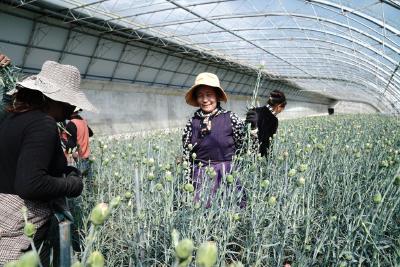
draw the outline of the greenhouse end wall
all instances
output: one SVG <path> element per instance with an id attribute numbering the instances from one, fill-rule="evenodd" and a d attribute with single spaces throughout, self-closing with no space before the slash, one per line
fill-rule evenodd
<path id="1" fill-rule="evenodd" d="M 100 113 L 84 113 L 94 131 L 101 135 L 128 133 L 149 130 L 183 127 L 196 108 L 187 105 L 184 99 L 185 90 L 144 86 L 133 84 L 99 81 L 83 80 L 82 87 L 89 99 L 100 111 Z M 328 105 L 315 103 L 304 102 L 289 98 L 287 106 L 284 112 L 278 116 L 282 119 L 297 118 L 306 116 L 325 115 L 327 114 Z M 227 109 L 237 113 L 240 117 L 244 118 L 249 97 L 230 95 L 228 103 L 223 105 Z"/>

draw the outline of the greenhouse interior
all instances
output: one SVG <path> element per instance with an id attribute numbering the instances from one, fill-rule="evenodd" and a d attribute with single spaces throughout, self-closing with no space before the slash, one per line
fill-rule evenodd
<path id="1" fill-rule="evenodd" d="M 0 174 L 0 266 L 93 266 L 198 266 L 202 267 L 223 266 L 400 266 L 400 1 L 394 0 L 0 0 L 0 9 Z"/>

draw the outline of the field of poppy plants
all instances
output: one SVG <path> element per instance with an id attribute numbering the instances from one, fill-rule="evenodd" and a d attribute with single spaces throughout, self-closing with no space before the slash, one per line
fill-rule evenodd
<path id="1" fill-rule="evenodd" d="M 400 118 L 379 115 L 351 115 L 341 116 L 317 117 L 283 121 L 274 140 L 273 150 L 268 161 L 250 150 L 244 151 L 234 159 L 234 172 L 226 174 L 222 185 L 216 196 L 211 201 L 211 207 L 206 207 L 214 175 L 211 169 L 205 172 L 209 183 L 203 190 L 200 201 L 194 202 L 194 187 L 185 174 L 191 163 L 181 161 L 182 150 L 179 131 L 166 131 L 132 137 L 92 139 L 93 155 L 93 177 L 87 180 L 83 195 L 76 200 L 75 217 L 82 231 L 82 252 L 73 266 L 232 266 L 282 266 L 286 263 L 296 266 L 400 266 Z M 239 180 L 245 189 L 246 207 L 242 209 L 238 204 L 245 193 L 236 190 Z"/>
<path id="2" fill-rule="evenodd" d="M 282 122 L 274 143 L 274 148 L 268 161 L 247 150 L 235 158 L 235 170 L 226 177 L 210 208 L 204 207 L 208 197 L 206 187 L 199 203 L 194 201 L 193 186 L 185 175 L 185 168 L 190 168 L 190 164 L 179 159 L 181 152 L 180 131 L 163 132 L 127 138 L 94 140 L 93 179 L 89 181 L 81 200 L 81 226 L 86 236 L 86 252 L 94 251 L 104 257 L 107 266 L 245 266 L 281 266 L 288 261 L 294 266 L 397 266 L 400 262 L 400 121 L 397 117 L 356 115 L 307 118 Z M 240 208 L 238 202 L 243 193 L 238 191 L 235 185 L 239 179 L 245 190 L 247 199 L 246 208 Z M 91 210 L 97 203 L 102 203 L 104 209 Z M 207 174 L 211 186 L 214 173 L 210 170 Z M 93 216 L 107 219 L 97 223 Z"/>

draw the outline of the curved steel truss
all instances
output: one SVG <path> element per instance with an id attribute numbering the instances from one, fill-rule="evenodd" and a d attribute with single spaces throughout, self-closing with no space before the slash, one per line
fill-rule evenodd
<path id="1" fill-rule="evenodd" d="M 304 91 L 317 92 L 334 99 L 357 100 L 370 103 L 386 112 L 400 113 L 400 3 L 394 0 L 366 0 L 362 1 L 340 0 L 134 0 L 83 0 L 23 1 L 10 1 L 14 6 L 48 6 L 51 11 L 48 15 L 61 17 L 67 23 L 75 25 L 88 25 L 100 31 L 102 35 L 115 35 L 129 37 L 120 54 L 119 63 L 129 41 L 139 40 L 151 43 L 160 47 L 168 47 L 179 53 L 193 56 L 224 64 L 230 68 L 242 69 L 249 73 L 261 67 L 268 79 L 284 79 Z M 244 75 L 236 82 L 249 83 L 253 82 L 249 75 Z M 235 93 L 243 93 L 242 89 L 251 90 L 251 86 L 244 86 Z M 168 64 L 168 56 L 162 60 L 162 67 Z M 92 64 L 96 56 L 94 51 L 88 66 Z"/>

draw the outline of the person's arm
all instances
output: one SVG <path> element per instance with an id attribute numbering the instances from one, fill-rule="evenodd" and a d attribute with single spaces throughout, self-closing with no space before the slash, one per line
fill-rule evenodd
<path id="1" fill-rule="evenodd" d="M 90 137 L 92 137 L 94 134 L 91 128 L 88 126 L 89 136 Z"/>
<path id="2" fill-rule="evenodd" d="M 246 131 L 245 125 L 244 121 L 239 118 L 235 113 L 231 112 L 230 111 L 230 116 L 232 129 L 233 133 L 233 137 L 236 150 L 240 150 L 242 148 L 245 137 Z"/>
<path id="3" fill-rule="evenodd" d="M 56 146 L 60 145 L 55 121 L 49 117 L 45 117 L 44 119 L 36 120 L 31 123 L 25 131 L 20 153 L 18 158 L 16 176 L 14 187 L 17 194 L 23 199 L 36 200 L 48 200 L 60 197 L 75 197 L 79 196 L 83 188 L 82 180 L 79 174 L 73 171 L 66 177 L 54 177 L 48 174 L 48 170 L 54 156 L 56 150 Z"/>
<path id="4" fill-rule="evenodd" d="M 192 128 L 192 119 L 193 118 L 189 119 L 185 126 L 185 128 L 182 136 L 183 154 L 184 160 L 189 162 L 189 163 L 191 162 L 190 157 L 190 153 L 192 149 L 191 146 Z"/>
<path id="5" fill-rule="evenodd" d="M 192 164 L 191 153 L 193 148 L 191 144 L 192 132 L 192 118 L 190 118 L 186 124 L 184 130 L 182 137 L 183 155 L 183 161 L 187 163 L 187 167 L 184 171 L 184 176 L 188 178 L 190 177 Z"/>
<path id="6" fill-rule="evenodd" d="M 72 152 L 77 146 L 77 129 L 76 125 L 73 122 L 69 121 L 65 128 L 67 132 L 67 139 L 65 143 L 65 148 L 68 154 L 71 150 Z"/>
<path id="7" fill-rule="evenodd" d="M 251 150 L 257 151 L 258 149 L 258 145 L 257 132 L 253 133 L 254 129 L 250 131 L 250 140 L 246 140 L 247 126 L 247 119 L 246 122 L 239 118 L 235 113 L 231 112 L 230 114 L 233 133 L 233 137 L 235 145 L 236 151 L 239 153 L 243 153 L 245 149 L 246 149 L 249 145 Z M 255 130 L 257 129 L 256 127 Z"/>

